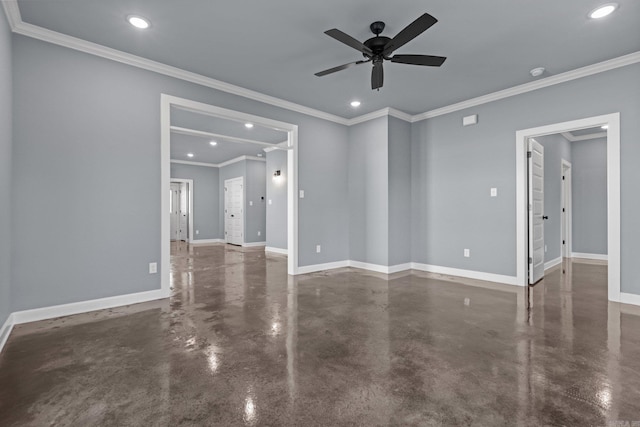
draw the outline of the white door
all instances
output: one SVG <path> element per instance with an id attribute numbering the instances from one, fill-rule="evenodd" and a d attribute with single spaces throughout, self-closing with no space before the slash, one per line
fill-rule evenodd
<path id="1" fill-rule="evenodd" d="M 180 201 L 180 183 L 171 183 L 170 186 L 170 239 L 173 241 L 178 240 L 179 221 Z"/>
<path id="2" fill-rule="evenodd" d="M 170 184 L 170 237 L 172 241 L 180 240 L 187 241 L 188 239 L 188 195 L 187 184 L 174 182 Z"/>
<path id="3" fill-rule="evenodd" d="M 225 204 L 224 208 L 225 216 L 225 238 L 227 243 L 238 245 L 243 245 L 243 234 L 244 225 L 243 218 L 243 206 L 244 202 L 243 187 L 243 177 L 233 178 L 234 179 L 225 180 L 224 184 L 225 190 Z"/>
<path id="4" fill-rule="evenodd" d="M 562 182 L 561 201 L 562 205 L 561 212 L 561 240 L 562 257 L 567 258 L 571 258 L 571 234 L 572 222 L 571 224 L 572 216 L 571 209 L 572 205 L 571 200 L 571 164 L 563 159 L 562 170 Z"/>
<path id="5" fill-rule="evenodd" d="M 529 218 L 529 283 L 533 284 L 540 280 L 544 275 L 544 217 L 544 147 L 533 139 L 529 139 L 528 162 Z"/>

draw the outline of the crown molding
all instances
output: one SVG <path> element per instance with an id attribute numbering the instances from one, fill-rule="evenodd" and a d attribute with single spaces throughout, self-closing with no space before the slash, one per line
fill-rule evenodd
<path id="1" fill-rule="evenodd" d="M 576 69 L 539 80 L 506 89 L 433 110 L 413 116 L 411 121 L 416 122 L 473 107 L 540 89 L 562 83 L 622 67 L 640 62 L 640 51 Z"/>
<path id="2" fill-rule="evenodd" d="M 332 114 L 211 78 L 94 43 L 37 26 L 22 21 L 19 6 L 16 0 L 3 0 L 2 4 L 11 29 L 15 33 L 72 49 L 168 76 L 281 108 L 343 125 L 350 126 L 385 116 L 391 116 L 413 123 L 518 95 L 640 62 L 640 51 L 597 63 L 545 78 L 456 103 L 415 115 L 411 115 L 390 107 L 349 119 Z"/>
<path id="3" fill-rule="evenodd" d="M 220 167 L 224 167 L 229 165 L 235 163 L 246 160 L 251 160 L 265 162 L 267 160 L 261 157 L 249 156 L 244 155 L 238 157 L 219 164 L 217 165 Z"/>
<path id="4" fill-rule="evenodd" d="M 192 129 L 175 126 L 170 126 L 170 132 L 184 135 L 193 136 L 207 138 L 214 138 L 234 143 L 248 143 L 268 147 L 275 145 L 270 143 L 255 140 L 236 137 Z"/>
<path id="5" fill-rule="evenodd" d="M 608 137 L 606 132 L 601 132 L 584 135 L 575 136 L 569 132 L 562 132 L 561 135 L 571 142 L 582 141 L 596 139 L 600 138 L 604 138 Z"/>
<path id="6" fill-rule="evenodd" d="M 171 163 L 188 165 L 193 166 L 199 166 L 215 168 L 220 168 L 219 164 L 208 163 L 202 162 L 196 162 L 180 160 L 175 159 L 171 159 L 170 161 Z"/>

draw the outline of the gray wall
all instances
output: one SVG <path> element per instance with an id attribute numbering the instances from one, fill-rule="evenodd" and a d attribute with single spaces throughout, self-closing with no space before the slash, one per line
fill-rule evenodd
<path id="1" fill-rule="evenodd" d="M 245 210 L 246 214 L 245 219 L 245 243 L 266 242 L 266 161 L 246 160 L 246 177 Z M 249 202 L 253 202 L 252 206 Z"/>
<path id="2" fill-rule="evenodd" d="M 347 170 L 348 127 L 182 81 L 18 35 L 13 35 L 14 127 L 12 228 L 21 238 L 13 243 L 13 265 L 12 274 L 14 311 L 156 289 L 160 288 L 160 275 L 148 275 L 148 262 L 160 261 L 160 94 L 164 93 L 299 125 L 299 186 L 307 192 L 299 207 L 300 265 L 345 260 L 348 254 Z M 315 254 L 315 245 L 323 242 L 323 253 Z"/>
<path id="3" fill-rule="evenodd" d="M 11 33 L 3 13 L 0 13 L 0 200 L 3 200 L 0 204 L 0 329 L 12 311 L 11 304 L 11 217 L 12 167 L 12 143 L 13 139 L 12 130 L 12 62 Z"/>
<path id="4" fill-rule="evenodd" d="M 287 227 L 288 213 L 287 207 L 288 199 L 288 195 L 287 188 L 289 176 L 287 172 L 287 151 L 279 150 L 275 150 L 266 154 L 266 191 L 267 196 L 266 219 L 266 246 L 283 249 L 288 249 L 288 231 Z M 275 180 L 272 174 L 277 170 L 281 170 L 281 176 Z M 271 199 L 271 204 L 267 203 Z"/>
<path id="5" fill-rule="evenodd" d="M 598 254 L 607 254 L 607 164 L 607 146 L 605 138 L 571 142 L 572 161 L 572 251 L 581 253 Z M 627 190 L 638 193 L 638 189 L 630 185 Z M 623 227 L 622 239 L 627 242 L 627 235 Z M 626 203 L 625 194 L 622 195 L 623 207 Z M 627 266 L 627 268 L 636 266 L 632 264 Z M 640 178 L 637 179 L 636 184 L 640 183 Z"/>
<path id="6" fill-rule="evenodd" d="M 636 279 L 640 273 L 637 261 L 640 256 L 640 248 L 634 243 L 640 239 L 640 223 L 635 219 L 640 208 L 640 193 L 636 188 L 640 178 L 640 171 L 634 163 L 640 156 L 640 85 L 640 63 L 606 72 L 415 123 L 412 129 L 413 226 L 413 261 L 511 276 L 516 274 L 515 131 L 522 129 L 615 112 L 621 112 L 621 226 L 622 230 L 621 257 L 622 292 L 640 294 L 640 283 Z M 479 113 L 479 124 L 462 128 L 462 116 Z M 489 198 L 489 187 L 498 187 L 498 198 Z M 463 258 L 463 248 L 471 248 L 471 258 Z"/>
<path id="7" fill-rule="evenodd" d="M 350 256 L 351 260 L 381 265 L 388 265 L 388 256 L 389 238 L 388 234 L 389 214 L 388 208 L 389 202 L 388 184 L 389 180 L 388 167 L 388 118 L 387 116 L 352 126 L 349 130 L 349 228 Z"/>
<path id="8" fill-rule="evenodd" d="M 544 233 L 545 245 L 548 249 L 545 253 L 545 261 L 549 261 L 554 260 L 561 256 L 561 216 L 562 202 L 561 198 L 562 182 L 562 159 L 571 162 L 571 143 L 560 134 L 554 134 L 535 138 L 544 148 L 544 214 L 549 217 L 544 222 Z"/>
<path id="9" fill-rule="evenodd" d="M 389 117 L 389 138 L 388 142 L 389 164 L 389 259 L 388 265 L 394 265 L 411 262 L 411 150 L 411 124 L 393 117 Z"/>
<path id="10" fill-rule="evenodd" d="M 221 213 L 220 208 L 219 189 L 219 168 L 171 163 L 171 178 L 193 179 L 193 229 L 194 235 L 191 239 L 220 239 L 224 237 L 223 232 L 219 227 L 219 220 Z"/>

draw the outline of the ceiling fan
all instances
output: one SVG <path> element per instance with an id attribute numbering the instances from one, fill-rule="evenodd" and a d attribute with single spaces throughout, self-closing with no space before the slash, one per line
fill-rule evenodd
<path id="1" fill-rule="evenodd" d="M 384 78 L 383 69 L 383 61 L 387 60 L 397 63 L 439 67 L 444 63 L 446 57 L 426 55 L 398 55 L 390 56 L 394 51 L 409 42 L 436 23 L 437 19 L 426 12 L 402 30 L 393 38 L 379 35 L 385 28 L 385 22 L 377 21 L 371 24 L 370 29 L 376 35 L 362 43 L 349 35 L 337 29 L 326 30 L 325 34 L 361 52 L 366 59 L 353 62 L 315 73 L 319 77 L 349 68 L 356 65 L 372 62 L 373 66 L 371 78 L 371 86 L 374 90 L 382 87 Z"/>

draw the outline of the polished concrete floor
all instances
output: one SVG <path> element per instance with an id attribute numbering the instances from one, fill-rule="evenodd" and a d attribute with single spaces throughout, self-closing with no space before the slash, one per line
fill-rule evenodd
<path id="1" fill-rule="evenodd" d="M 173 296 L 168 300 L 17 326 L 0 357 L 0 426 L 82 425 L 110 425 L 170 426 L 221 425 L 371 426 L 386 425 L 631 426 L 640 419 L 640 318 L 634 308 L 606 302 L 606 266 L 567 262 L 550 272 L 544 280 L 528 290 L 479 282 L 461 283 L 453 279 L 417 272 L 386 276 L 353 269 L 342 269 L 290 278 L 286 274 L 286 258 L 266 255 L 259 250 L 220 246 L 196 247 L 173 246 L 172 266 Z"/>

